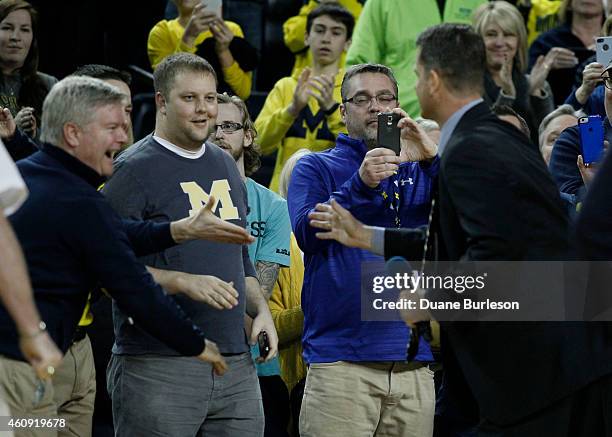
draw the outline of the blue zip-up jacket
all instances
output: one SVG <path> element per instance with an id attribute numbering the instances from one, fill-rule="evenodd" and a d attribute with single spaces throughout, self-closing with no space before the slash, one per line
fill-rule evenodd
<path id="1" fill-rule="evenodd" d="M 402 322 L 361 321 L 361 266 L 363 262 L 384 261 L 382 257 L 360 249 L 349 248 L 334 241 L 316 239 L 315 233 L 319 231 L 309 225 L 308 214 L 313 211 L 317 203 L 327 202 L 333 197 L 359 220 L 368 225 L 396 227 L 396 214 L 382 194 L 388 193 L 387 199 L 394 197 L 396 191 L 399 195 L 399 218 L 401 227 L 417 227 L 427 223 L 430 207 L 431 183 L 438 171 L 438 158 L 426 168 L 418 163 L 404 163 L 400 165 L 398 174 L 385 180 L 374 190 L 362 183 L 358 171 L 368 149 L 364 143 L 340 133 L 333 149 L 307 155 L 300 159 L 293 171 L 288 191 L 288 205 L 292 228 L 298 243 L 304 254 L 305 271 L 302 292 L 302 308 L 304 315 L 303 349 L 306 363 L 345 361 L 405 361 L 410 329 Z M 422 340 L 415 361 L 432 361 L 432 355 L 428 344 Z"/>

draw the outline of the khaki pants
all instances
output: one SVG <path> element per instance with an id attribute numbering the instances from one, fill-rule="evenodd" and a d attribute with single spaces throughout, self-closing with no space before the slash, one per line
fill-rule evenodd
<path id="1" fill-rule="evenodd" d="M 427 367 L 414 368 L 414 363 L 358 363 L 339 361 L 341 362 L 311 364 L 307 375 L 300 417 L 300 437 L 346 436 L 351 437 L 383 436 L 396 437 L 432 437 L 435 402 L 433 372 Z"/>
<path id="2" fill-rule="evenodd" d="M 92 425 L 96 387 L 95 370 L 91 345 L 89 337 L 85 336 L 82 340 L 75 342 L 67 351 L 53 378 L 54 394 L 54 400 L 57 407 L 57 416 L 66 420 L 67 427 L 58 431 L 58 437 L 90 437 L 92 433 Z"/>
<path id="3" fill-rule="evenodd" d="M 29 363 L 15 360 L 0 356 L 0 385 L 4 391 L 6 402 L 10 410 L 10 416 L 17 417 L 31 416 L 53 418 L 57 418 L 57 410 L 53 398 L 54 392 L 53 385 L 49 380 L 42 383 L 43 390 L 38 389 L 40 382 Z M 57 437 L 57 430 L 53 430 L 38 428 L 15 428 L 14 433 L 15 437 Z"/>
<path id="4" fill-rule="evenodd" d="M 8 406 L 4 399 L 5 399 L 4 390 L 3 391 L 1 384 L 0 386 L 0 416 L 10 416 L 10 411 Z M 2 431 L 4 432 L 0 432 L 0 435 L 4 437 L 13 437 L 13 435 L 12 431 Z M 1 371 L 2 363 L 1 361 L 0 364 L 0 375 L 2 375 L 2 369 Z"/>

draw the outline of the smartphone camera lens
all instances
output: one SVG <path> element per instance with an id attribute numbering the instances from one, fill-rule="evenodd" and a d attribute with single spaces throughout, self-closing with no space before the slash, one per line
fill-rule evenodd
<path id="1" fill-rule="evenodd" d="M 389 125 L 391 125 L 393 120 L 393 117 L 392 116 L 388 116 L 387 119 L 388 126 Z"/>
<path id="2" fill-rule="evenodd" d="M 602 48 L 604 51 L 608 51 L 610 47 L 609 46 L 608 44 L 603 44 Z"/>

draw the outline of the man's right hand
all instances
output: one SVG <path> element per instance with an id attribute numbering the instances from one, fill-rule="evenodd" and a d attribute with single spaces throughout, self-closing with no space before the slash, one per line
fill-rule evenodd
<path id="1" fill-rule="evenodd" d="M 400 157 L 397 156 L 394 151 L 384 148 L 376 148 L 367 152 L 359 169 L 359 175 L 364 184 L 371 188 L 375 188 L 379 185 L 381 181 L 393 175 L 398 170 L 398 166 L 400 162 Z"/>
<path id="2" fill-rule="evenodd" d="M 287 111 L 292 117 L 297 118 L 301 110 L 307 106 L 310 95 L 309 91 L 310 87 L 311 70 L 310 67 L 305 67 L 301 73 L 298 79 L 296 87 L 294 93 L 293 98 L 291 103 L 287 109 Z"/>
<path id="3" fill-rule="evenodd" d="M 9 108 L 0 108 L 0 138 L 4 140 L 10 140 L 14 136 L 17 126 L 15 121 L 11 113 Z"/>
<path id="4" fill-rule="evenodd" d="M 223 357 L 220 353 L 215 343 L 211 341 L 206 339 L 205 342 L 205 349 L 197 358 L 201 360 L 212 364 L 215 374 L 221 376 L 229 369 Z"/>
<path id="5" fill-rule="evenodd" d="M 20 337 L 19 345 L 22 353 L 34 369 L 39 379 L 48 379 L 52 377 L 63 358 L 62 354 L 46 331 L 42 331 L 31 335 L 25 335 Z"/>

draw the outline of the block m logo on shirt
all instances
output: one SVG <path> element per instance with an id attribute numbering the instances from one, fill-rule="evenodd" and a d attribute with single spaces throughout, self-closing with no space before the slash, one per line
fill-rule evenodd
<path id="1" fill-rule="evenodd" d="M 230 194 L 231 189 L 227 179 L 213 181 L 209 194 L 195 182 L 186 182 L 180 183 L 183 192 L 188 195 L 191 206 L 189 213 L 190 217 L 198 211 L 208 202 L 211 195 L 214 196 L 215 202 L 212 207 L 212 211 L 216 212 L 220 204 L 219 217 L 223 220 L 228 220 L 239 219 L 238 209 L 235 207 Z"/>

